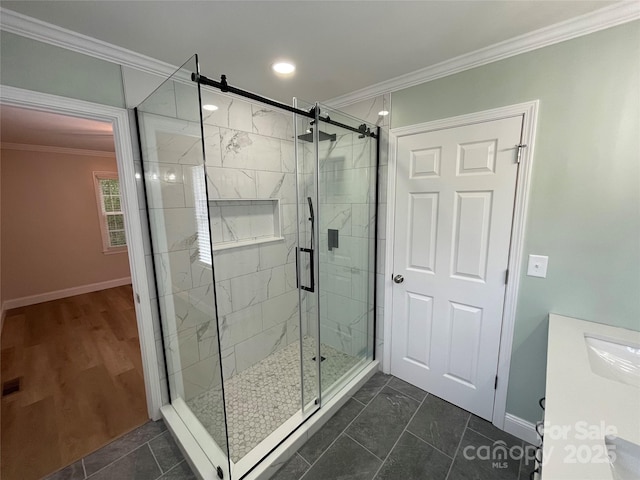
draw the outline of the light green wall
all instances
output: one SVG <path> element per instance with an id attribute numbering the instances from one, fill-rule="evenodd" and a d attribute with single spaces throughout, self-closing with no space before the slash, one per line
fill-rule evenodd
<path id="1" fill-rule="evenodd" d="M 547 317 L 549 312 L 640 330 L 640 22 L 636 21 L 403 90 L 392 94 L 392 128 L 538 99 L 540 106 L 524 253 L 549 255 L 548 277 L 544 279 L 522 276 L 517 310 L 507 407 L 507 412 L 530 421 L 538 421 L 542 414 L 536 402 L 545 392 Z"/>
<path id="2" fill-rule="evenodd" d="M 46 93 L 79 99 L 112 106 L 121 107 L 125 105 L 121 70 L 119 65 L 68 50 L 2 31 L 0 35 L 0 84 Z"/>

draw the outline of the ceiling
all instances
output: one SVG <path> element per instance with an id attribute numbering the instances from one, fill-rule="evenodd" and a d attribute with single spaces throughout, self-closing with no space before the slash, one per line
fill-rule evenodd
<path id="1" fill-rule="evenodd" d="M 327 100 L 440 62 L 609 5 L 612 1 L 552 0 L 457 1 L 453 0 L 409 1 L 154 1 L 22 1 L 2 1 L 3 7 L 175 65 L 180 65 L 195 53 L 199 54 L 202 73 L 217 80 L 224 72 L 232 85 L 287 102 L 294 96 L 308 100 Z M 271 63 L 280 58 L 288 58 L 297 64 L 297 73 L 289 79 L 277 78 L 270 70 Z"/>
<path id="2" fill-rule="evenodd" d="M 102 122 L 45 112 L 3 105 L 0 109 L 0 138 L 3 143 L 8 143 L 56 147 L 110 152 L 114 152 L 114 141 L 111 123 Z"/>

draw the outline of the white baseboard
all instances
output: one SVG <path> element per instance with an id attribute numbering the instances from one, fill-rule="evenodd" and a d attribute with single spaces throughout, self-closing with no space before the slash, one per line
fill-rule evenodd
<path id="1" fill-rule="evenodd" d="M 89 284 L 35 295 L 22 297 L 14 299 L 10 299 L 3 302 L 2 307 L 3 321 L 5 312 L 10 309 L 26 306 L 59 299 L 92 292 L 116 287 L 124 285 L 131 284 L 131 276 L 102 282 Z"/>
<path id="2" fill-rule="evenodd" d="M 504 431 L 533 445 L 539 445 L 539 438 L 535 429 L 535 424 L 510 414 L 508 412 L 505 416 L 504 427 Z"/>

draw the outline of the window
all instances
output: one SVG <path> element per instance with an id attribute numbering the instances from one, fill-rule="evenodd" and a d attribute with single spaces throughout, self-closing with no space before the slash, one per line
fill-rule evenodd
<path id="1" fill-rule="evenodd" d="M 94 172 L 94 178 L 102 238 L 104 253 L 116 253 L 126 251 L 126 239 L 124 225 L 124 217 L 121 205 L 120 187 L 117 173 L 109 172 Z"/>
<path id="2" fill-rule="evenodd" d="M 192 173 L 196 221 L 198 234 L 198 240 L 199 260 L 208 265 L 212 265 L 211 245 L 210 241 L 209 218 L 207 203 L 206 183 L 204 172 L 202 167 L 193 167 Z"/>

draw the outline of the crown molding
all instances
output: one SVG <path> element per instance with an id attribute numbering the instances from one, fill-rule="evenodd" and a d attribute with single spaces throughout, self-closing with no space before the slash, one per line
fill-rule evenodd
<path id="1" fill-rule="evenodd" d="M 334 98 L 322 103 L 335 108 L 339 108 L 386 93 L 397 91 L 517 55 L 572 39 L 632 21 L 640 19 L 640 2 L 631 1 L 621 1 L 613 5 L 518 36 L 508 40 L 420 69 Z"/>
<path id="2" fill-rule="evenodd" d="M 169 64 L 153 58 L 76 32 L 0 7 L 0 29 L 4 31 L 56 46 L 145 72 L 166 77 L 174 73 L 179 68 Z"/>
<path id="3" fill-rule="evenodd" d="M 97 150 L 79 149 L 64 147 L 50 146 L 44 145 L 26 144 L 6 142 L 0 143 L 0 148 L 4 150 L 12 150 L 37 152 L 54 153 L 70 155 L 105 157 L 115 158 L 115 152 L 101 151 Z"/>
<path id="4" fill-rule="evenodd" d="M 337 108 L 383 94 L 396 91 L 534 50 L 635 20 L 640 19 L 640 2 L 633 0 L 626 0 L 598 10 L 453 58 L 425 68 L 387 80 L 323 102 L 329 106 Z M 124 48 L 0 7 L 0 29 L 12 33 L 148 73 L 168 77 L 176 71 L 178 67 Z"/>

